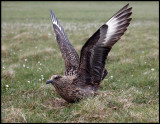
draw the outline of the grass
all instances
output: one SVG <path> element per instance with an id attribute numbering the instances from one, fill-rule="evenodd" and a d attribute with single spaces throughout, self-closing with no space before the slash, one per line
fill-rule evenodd
<path id="1" fill-rule="evenodd" d="M 3 123 L 14 122 L 34 123 L 43 122 L 57 122 L 61 123 L 68 122 L 108 122 L 119 123 L 123 122 L 132 123 L 159 122 L 159 38 L 159 18 L 158 11 L 159 9 L 158 2 L 130 2 L 130 4 L 133 8 L 133 12 L 131 24 L 125 34 L 117 44 L 113 48 L 109 55 L 107 62 L 106 67 L 109 72 L 108 76 L 104 80 L 100 88 L 100 95 L 80 101 L 79 103 L 69 104 L 64 101 L 55 91 L 54 87 L 45 84 L 45 81 L 49 79 L 52 74 L 58 74 L 63 75 L 64 71 L 64 63 L 59 50 L 52 27 L 49 11 L 50 7 L 53 10 L 63 26 L 66 32 L 68 37 L 79 54 L 81 49 L 81 48 L 85 42 L 103 23 L 128 2 L 2 2 L 1 45 L 2 57 L 1 72 L 1 111 L 2 117 L 1 119 Z"/>

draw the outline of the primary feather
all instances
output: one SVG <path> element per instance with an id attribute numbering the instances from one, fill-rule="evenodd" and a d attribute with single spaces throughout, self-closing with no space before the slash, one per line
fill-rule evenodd
<path id="1" fill-rule="evenodd" d="M 78 71 L 81 76 L 82 71 L 84 73 L 86 73 L 86 75 L 82 75 L 84 78 L 84 76 L 88 77 L 87 74 L 89 75 L 91 80 L 90 82 L 91 84 L 100 83 L 102 79 L 104 70 L 105 70 L 105 62 L 107 58 L 108 54 L 113 46 L 121 37 L 127 29 L 128 25 L 129 26 L 131 19 L 132 18 L 129 18 L 132 13 L 133 12 L 130 12 L 132 8 L 126 8 L 130 5 L 128 4 L 122 8 L 103 25 L 98 29 L 96 33 L 91 36 L 83 47 L 81 51 L 80 62 L 79 69 Z"/>

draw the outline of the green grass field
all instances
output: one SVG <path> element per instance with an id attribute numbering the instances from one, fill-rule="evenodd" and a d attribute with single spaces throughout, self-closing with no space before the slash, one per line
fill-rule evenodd
<path id="1" fill-rule="evenodd" d="M 2 62 L 1 67 L 2 74 L 1 75 L 1 122 L 22 122 L 26 123 L 51 122 L 57 122 L 61 123 L 66 122 L 101 122 L 116 123 L 125 122 L 129 123 L 159 122 L 159 16 L 158 11 L 159 9 L 158 2 L 130 2 L 130 4 L 133 8 L 132 20 L 130 25 L 124 36 L 121 39 L 113 48 L 109 54 L 106 66 L 109 73 L 102 83 L 100 90 L 100 95 L 80 101 L 79 103 L 70 104 L 65 102 L 56 92 L 53 86 L 44 84 L 53 74 L 58 74 L 63 75 L 64 71 L 64 63 L 54 35 L 51 22 L 49 9 L 51 8 L 64 28 L 69 39 L 79 54 L 83 45 L 86 41 L 99 27 L 128 2 L 2 2 L 1 35 L 1 50 L 2 54 L 1 61 Z"/>

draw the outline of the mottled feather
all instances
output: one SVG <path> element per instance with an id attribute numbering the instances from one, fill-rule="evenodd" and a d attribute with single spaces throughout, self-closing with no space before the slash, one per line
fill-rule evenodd
<path id="1" fill-rule="evenodd" d="M 65 68 L 65 73 L 66 77 L 68 75 L 73 75 L 77 74 L 77 71 L 79 63 L 79 57 L 76 51 L 71 44 L 68 39 L 63 27 L 60 24 L 58 20 L 52 11 L 53 10 L 50 10 L 51 22 L 52 20 L 53 27 L 56 37 L 56 39 L 57 41 L 62 54 L 63 60 L 64 58 Z"/>

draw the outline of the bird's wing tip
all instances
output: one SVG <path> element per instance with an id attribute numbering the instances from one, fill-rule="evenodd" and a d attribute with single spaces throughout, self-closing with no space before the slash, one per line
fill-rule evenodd
<path id="1" fill-rule="evenodd" d="M 50 12 L 52 12 L 52 9 L 50 7 Z"/>
<path id="2" fill-rule="evenodd" d="M 54 14 L 51 8 L 50 9 L 50 13 L 53 17 Z"/>
<path id="3" fill-rule="evenodd" d="M 128 8 L 129 4 L 128 2 L 124 7 L 124 8 Z"/>

